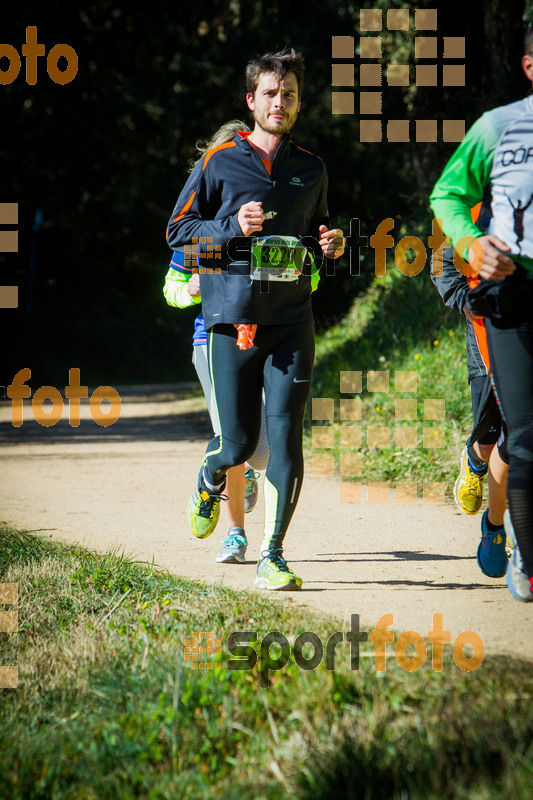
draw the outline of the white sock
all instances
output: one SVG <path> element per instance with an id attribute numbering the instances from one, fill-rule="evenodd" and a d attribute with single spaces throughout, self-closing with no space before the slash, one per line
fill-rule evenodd
<path id="1" fill-rule="evenodd" d="M 203 482 L 209 490 L 213 492 L 217 492 L 222 489 L 225 485 L 225 482 L 222 482 L 222 483 L 218 485 L 214 485 L 208 482 L 205 476 L 205 471 L 202 471 Z"/>

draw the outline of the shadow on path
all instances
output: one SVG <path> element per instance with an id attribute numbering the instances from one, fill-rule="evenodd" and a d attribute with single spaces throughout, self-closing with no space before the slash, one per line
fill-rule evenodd
<path id="1" fill-rule="evenodd" d="M 337 563 L 380 562 L 409 561 L 443 561 L 472 560 L 475 555 L 464 556 L 449 554 L 442 554 L 426 553 L 419 551 L 378 551 L 380 552 L 327 553 L 323 554 L 319 553 L 318 556 L 338 556 L 338 558 L 325 558 L 301 559 L 298 561 L 293 558 L 290 562 L 299 563 Z M 391 556 L 394 558 L 384 558 L 381 556 Z M 370 556 L 370 558 L 362 558 L 362 556 Z M 346 558 L 346 556 L 353 556 L 353 558 Z"/>
<path id="2" fill-rule="evenodd" d="M 346 584 L 345 592 L 358 586 L 364 587 L 375 585 L 389 587 L 411 587 L 438 590 L 446 589 L 449 590 L 455 590 L 496 589 L 500 590 L 507 589 L 505 582 L 489 586 L 485 584 L 469 583 L 462 584 L 457 582 L 441 583 L 425 580 L 418 581 L 405 579 L 399 580 L 390 579 L 392 580 L 346 581 L 309 581 L 312 583 L 327 585 L 323 588 L 316 588 L 308 590 L 310 591 L 324 591 L 328 586 L 337 590 L 344 590 L 340 587 Z M 306 590 L 304 586 L 303 591 Z"/>

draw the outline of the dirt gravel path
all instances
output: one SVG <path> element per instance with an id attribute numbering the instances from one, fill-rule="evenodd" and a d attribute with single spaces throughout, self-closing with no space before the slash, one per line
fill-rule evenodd
<path id="1" fill-rule="evenodd" d="M 116 424 L 105 429 L 92 421 L 88 406 L 83 407 L 80 427 L 71 428 L 66 417 L 48 429 L 33 421 L 30 404 L 26 400 L 24 423 L 19 429 L 11 426 L 11 401 L 0 401 L 1 519 L 23 529 L 46 531 L 55 539 L 79 543 L 103 552 L 114 545 L 187 577 L 249 590 L 253 585 L 256 559 L 262 535 L 263 499 L 245 521 L 249 540 L 248 559 L 244 565 L 217 565 L 214 558 L 225 530 L 223 520 L 211 538 L 197 541 L 188 531 L 184 512 L 210 430 L 203 398 L 193 397 L 174 387 L 121 388 L 122 412 Z M 480 518 L 467 517 L 450 505 L 348 505 L 339 503 L 339 478 L 312 477 L 309 463 L 299 505 L 286 540 L 286 557 L 304 581 L 304 591 L 275 597 L 281 603 L 300 603 L 335 616 L 348 631 L 350 614 L 359 613 L 362 625 L 374 627 L 382 615 L 392 613 L 396 632 L 413 630 L 427 637 L 435 613 L 442 613 L 444 625 L 454 639 L 461 631 L 474 631 L 482 638 L 486 652 L 510 653 L 533 660 L 533 604 L 520 604 L 511 597 L 503 579 L 486 579 L 475 562 Z"/>

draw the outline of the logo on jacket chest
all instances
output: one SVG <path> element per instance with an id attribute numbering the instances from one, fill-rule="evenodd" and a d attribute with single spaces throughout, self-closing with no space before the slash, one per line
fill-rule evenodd
<path id="1" fill-rule="evenodd" d="M 292 177 L 290 184 L 292 186 L 302 187 L 303 189 L 304 184 L 301 178 L 297 177 Z"/>

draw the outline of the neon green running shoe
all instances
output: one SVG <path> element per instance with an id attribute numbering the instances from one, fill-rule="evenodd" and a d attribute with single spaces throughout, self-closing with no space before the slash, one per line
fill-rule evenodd
<path id="1" fill-rule="evenodd" d="M 459 476 L 456 481 L 454 488 L 454 499 L 459 508 L 465 513 L 469 515 L 473 515 L 477 514 L 481 507 L 483 499 L 483 483 L 486 473 L 478 476 L 470 470 L 467 449 L 462 450 L 461 465 L 461 471 Z"/>
<path id="2" fill-rule="evenodd" d="M 200 474 L 198 481 L 198 485 L 195 489 L 189 501 L 187 508 L 187 518 L 190 529 L 195 536 L 202 539 L 211 535 L 215 529 L 219 519 L 220 511 L 220 503 L 221 499 L 227 499 L 226 496 L 216 492 L 212 492 L 206 487 Z"/>
<path id="3" fill-rule="evenodd" d="M 302 586 L 302 579 L 295 575 L 289 568 L 284 558 L 280 555 L 269 553 L 258 561 L 257 572 L 257 576 L 254 584 L 254 588 L 259 589 L 265 589 L 277 591 L 289 591 L 300 590 Z"/>

